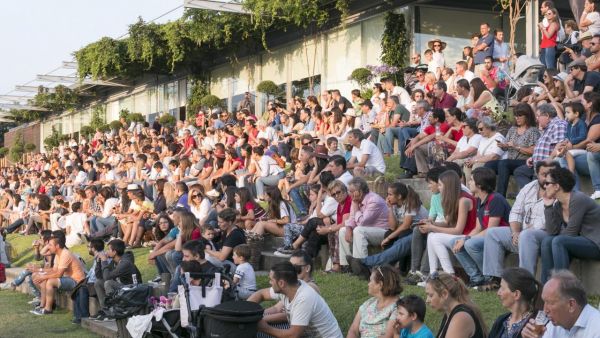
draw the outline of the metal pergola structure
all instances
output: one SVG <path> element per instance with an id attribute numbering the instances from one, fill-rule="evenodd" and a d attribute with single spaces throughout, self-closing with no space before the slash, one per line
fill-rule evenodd
<path id="1" fill-rule="evenodd" d="M 184 8 L 193 8 L 211 10 L 215 11 L 235 13 L 242 14 L 250 14 L 243 6 L 240 1 L 232 0 L 225 1 L 213 0 L 184 0 Z"/>

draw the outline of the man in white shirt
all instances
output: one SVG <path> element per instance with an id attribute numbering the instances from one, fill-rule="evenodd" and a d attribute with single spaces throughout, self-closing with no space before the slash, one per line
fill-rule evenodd
<path id="1" fill-rule="evenodd" d="M 330 157 L 329 162 L 325 169 L 326 170 L 331 172 L 335 178 L 335 179 L 341 181 L 347 188 L 350 181 L 352 180 L 353 176 L 346 168 L 347 167 L 347 163 L 344 157 L 339 155 L 334 156 Z"/>
<path id="2" fill-rule="evenodd" d="M 468 70 L 468 66 L 466 62 L 461 60 L 456 63 L 455 72 L 455 77 L 456 81 L 460 80 L 461 79 L 465 79 L 470 82 L 474 77 L 475 79 L 475 75 L 472 71 Z"/>
<path id="3" fill-rule="evenodd" d="M 287 318 L 290 325 L 290 329 L 278 329 L 269 325 L 263 318 L 258 324 L 258 330 L 274 337 L 300 337 L 327 338 L 339 338 L 343 337 L 337 321 L 324 299 L 311 287 L 303 281 L 298 280 L 295 266 L 288 262 L 284 262 L 273 265 L 269 274 L 269 281 L 271 288 L 258 291 L 247 299 L 258 303 L 268 300 L 282 301 Z"/>
<path id="4" fill-rule="evenodd" d="M 535 323 L 535 319 L 530 319 L 522 332 L 523 338 L 596 338 L 600 337 L 600 311 L 587 303 L 587 297 L 586 292 L 580 280 L 571 272 L 567 270 L 560 270 L 554 272 L 550 280 L 545 284 L 541 295 L 544 302 L 544 311 L 548 318 L 549 322 L 541 329 L 541 333 L 537 333 Z"/>
<path id="5" fill-rule="evenodd" d="M 347 166 L 348 169 L 353 169 L 354 176 L 375 175 L 381 175 L 385 173 L 386 165 L 382 154 L 378 147 L 374 143 L 369 140 L 364 138 L 364 134 L 358 129 L 354 129 L 348 132 L 347 140 L 353 147 L 352 154 Z"/>
<path id="6" fill-rule="evenodd" d="M 455 86 L 457 103 L 457 108 L 464 112 L 466 112 L 465 105 L 472 103 L 472 98 L 470 95 L 470 82 L 465 79 L 461 79 L 457 81 Z"/>
<path id="7" fill-rule="evenodd" d="M 391 78 L 386 78 L 382 80 L 385 90 L 388 92 L 388 96 L 397 96 L 400 104 L 404 105 L 409 111 L 412 100 L 409 93 L 404 88 L 399 86 L 395 86 L 395 81 Z"/>

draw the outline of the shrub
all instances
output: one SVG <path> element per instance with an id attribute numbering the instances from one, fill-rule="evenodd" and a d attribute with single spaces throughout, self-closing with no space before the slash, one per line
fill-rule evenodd
<path id="1" fill-rule="evenodd" d="M 132 113 L 127 116 L 127 121 L 130 123 L 134 122 L 137 123 L 145 122 L 145 117 L 140 113 Z"/>
<path id="2" fill-rule="evenodd" d="M 355 82 L 363 89 L 371 82 L 373 78 L 373 74 L 372 73 L 369 69 L 365 68 L 358 68 L 353 70 L 349 78 L 351 80 Z"/>
<path id="3" fill-rule="evenodd" d="M 220 100 L 217 96 L 210 94 L 206 95 L 201 99 L 201 104 L 209 108 L 219 107 L 221 104 L 221 98 Z"/>
<path id="4" fill-rule="evenodd" d="M 96 131 L 90 126 L 82 126 L 80 129 L 80 134 L 85 137 L 86 137 L 94 133 Z"/>
<path id="5" fill-rule="evenodd" d="M 110 129 L 113 130 L 117 131 L 123 127 L 122 123 L 120 121 L 116 120 L 115 120 L 109 123 L 109 125 Z"/>
<path id="6" fill-rule="evenodd" d="M 176 118 L 173 116 L 169 114 L 164 114 L 159 118 L 159 122 L 162 126 L 169 127 L 174 127 L 176 123 Z"/>

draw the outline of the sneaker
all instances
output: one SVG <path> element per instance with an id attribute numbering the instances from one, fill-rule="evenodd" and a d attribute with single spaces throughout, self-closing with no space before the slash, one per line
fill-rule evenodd
<path id="1" fill-rule="evenodd" d="M 595 191 L 590 197 L 593 199 L 600 199 L 600 191 Z"/>
<path id="2" fill-rule="evenodd" d="M 40 299 L 38 297 L 34 297 L 32 300 L 27 303 L 27 304 L 32 305 L 36 303 L 40 303 Z"/>
<path id="3" fill-rule="evenodd" d="M 104 315 L 104 314 L 103 310 L 99 310 L 97 314 L 94 316 L 90 316 L 89 319 L 92 320 L 97 321 L 103 317 Z"/>
<path id="4" fill-rule="evenodd" d="M 11 283 L 7 282 L 5 283 L 1 283 L 0 286 L 0 290 L 10 290 L 14 291 L 16 287 Z"/>
<path id="5" fill-rule="evenodd" d="M 426 283 L 427 282 L 423 281 L 418 283 L 417 284 L 418 287 L 422 287 L 424 288 L 426 287 Z"/>
<path id="6" fill-rule="evenodd" d="M 157 276 L 151 281 L 155 283 L 160 283 L 162 281 L 161 276 Z"/>
<path id="7" fill-rule="evenodd" d="M 370 271 L 368 267 L 363 263 L 361 259 L 355 258 L 349 255 L 346 256 L 346 257 L 353 274 L 363 279 L 368 280 L 370 277 L 371 272 Z"/>
<path id="8" fill-rule="evenodd" d="M 50 311 L 45 310 L 44 308 L 36 308 L 36 309 L 29 312 L 33 314 L 39 316 L 51 314 L 53 313 Z"/>
<path id="9" fill-rule="evenodd" d="M 410 285 L 416 285 L 420 282 L 422 282 L 425 280 L 425 276 L 419 271 L 410 271 L 407 277 L 405 278 L 404 283 Z"/>
<path id="10" fill-rule="evenodd" d="M 275 256 L 280 257 L 291 257 L 293 251 L 291 248 L 287 247 L 279 247 L 274 253 Z"/>
<path id="11" fill-rule="evenodd" d="M 74 319 L 70 322 L 74 325 L 80 325 L 81 323 L 81 319 Z"/>

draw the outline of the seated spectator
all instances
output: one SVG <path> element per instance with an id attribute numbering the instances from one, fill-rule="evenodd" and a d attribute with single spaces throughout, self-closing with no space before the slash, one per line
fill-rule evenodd
<path id="1" fill-rule="evenodd" d="M 456 62 L 455 69 L 455 77 L 457 82 L 457 84 L 459 80 L 464 79 L 468 81 L 469 83 L 475 78 L 475 74 L 470 70 L 469 69 L 467 62 L 461 60 L 461 61 Z"/>
<path id="2" fill-rule="evenodd" d="M 476 228 L 477 206 L 475 198 L 469 193 L 462 191 L 460 179 L 458 175 L 453 170 L 448 170 L 439 175 L 438 185 L 441 195 L 442 205 L 445 218 L 443 222 L 434 223 L 431 219 L 419 225 L 420 231 L 424 233 L 429 233 L 427 240 L 427 247 L 429 263 L 431 273 L 438 270 L 439 264 L 445 272 L 450 274 L 454 274 L 454 268 L 450 259 L 449 250 L 453 247 L 455 239 L 468 235 Z"/>
<path id="3" fill-rule="evenodd" d="M 81 206 L 82 206 L 80 202 L 76 202 L 71 205 L 72 213 L 66 216 L 66 247 L 70 249 L 75 246 L 82 244 L 85 238 L 84 235 L 89 235 L 89 226 L 87 222 L 87 218 L 86 214 L 82 212 Z"/>
<path id="4" fill-rule="evenodd" d="M 493 64 L 493 56 L 487 56 L 484 60 L 484 65 L 481 69 L 479 76 L 484 83 L 487 89 L 497 98 L 504 95 L 505 89 L 507 85 L 506 76 L 499 68 Z"/>
<path id="5" fill-rule="evenodd" d="M 427 303 L 435 310 L 444 314 L 438 333 L 437 337 L 458 338 L 482 338 L 486 337 L 487 329 L 480 310 L 473 302 L 470 297 L 467 288 L 461 280 L 455 276 L 445 273 L 432 272 L 427 281 L 425 291 L 427 298 Z"/>
<path id="6" fill-rule="evenodd" d="M 352 205 L 350 214 L 344 224 L 344 227 L 339 230 L 339 245 L 340 265 L 347 266 L 349 263 L 347 256 L 351 256 L 355 258 L 363 258 L 368 256 L 368 245 L 380 245 L 388 228 L 388 207 L 384 199 L 374 192 L 370 192 L 367 182 L 362 178 L 356 177 L 349 182 L 348 193 L 352 199 Z"/>
<path id="7" fill-rule="evenodd" d="M 81 261 L 68 250 L 65 245 L 65 237 L 59 232 L 54 232 L 48 246 L 49 253 L 55 255 L 56 264 L 51 268 L 43 268 L 42 272 L 34 273 L 32 276 L 33 281 L 41 292 L 40 305 L 30 312 L 36 315 L 42 315 L 51 314 L 54 306 L 55 294 L 56 291 L 68 291 L 73 290 L 78 283 L 85 278 L 84 266 Z"/>
<path id="8" fill-rule="evenodd" d="M 252 148 L 252 156 L 257 168 L 257 173 L 255 177 L 255 181 L 257 197 L 264 200 L 265 198 L 264 186 L 276 187 L 279 180 L 285 177 L 285 173 L 273 158 L 264 154 L 264 148 L 260 146 Z"/>
<path id="9" fill-rule="evenodd" d="M 427 218 L 428 211 L 424 208 L 418 194 L 410 187 L 402 183 L 397 182 L 388 187 L 386 201 L 388 205 L 388 223 L 389 229 L 380 245 L 386 250 L 380 253 L 366 257 L 363 259 L 348 257 L 350 265 L 354 274 L 368 279 L 373 268 L 385 264 L 393 264 L 410 255 L 412 236 L 413 231 L 412 229 L 413 225 Z"/>
<path id="10" fill-rule="evenodd" d="M 171 218 L 172 222 L 175 226 L 155 245 L 153 250 L 148 254 L 148 260 L 150 264 L 156 265 L 159 276 L 152 281 L 160 281 L 160 275 L 166 273 L 174 273 L 176 266 L 171 266 L 168 264 L 168 260 L 166 256 L 171 255 L 176 252 L 173 249 L 175 248 L 176 240 L 179 230 L 178 225 L 180 221 L 180 217 L 183 211 L 182 209 L 177 209 L 172 213 Z M 168 217 L 166 214 L 162 217 Z"/>
<path id="11" fill-rule="evenodd" d="M 499 111 L 499 104 L 497 100 L 494 96 L 485 86 L 484 82 L 479 78 L 475 78 L 470 81 L 471 91 L 472 103 L 463 105 L 463 107 L 466 111 L 467 116 L 470 117 L 478 118 L 485 115 L 490 115 Z"/>
<path id="12" fill-rule="evenodd" d="M 268 210 L 266 220 L 257 222 L 252 231 L 256 235 L 261 236 L 266 233 L 270 233 L 281 238 L 284 234 L 284 225 L 290 223 L 294 223 L 298 220 L 292 206 L 282 198 L 280 189 L 273 187 L 267 190 L 267 191 L 266 199 L 268 203 Z"/>
<path id="13" fill-rule="evenodd" d="M 251 230 L 255 226 L 256 222 L 263 221 L 266 217 L 266 212 L 259 204 L 255 202 L 251 195 L 251 193 L 249 189 L 245 187 L 240 187 L 235 193 L 235 197 L 236 207 L 239 203 L 239 213 L 237 217 L 238 226 L 242 228 L 247 230 Z"/>
<path id="14" fill-rule="evenodd" d="M 537 107 L 536 118 L 541 135 L 534 147 L 533 152 L 531 157 L 527 159 L 526 164 L 518 167 L 512 172 L 520 190 L 534 178 L 534 166 L 538 162 L 549 158 L 553 150 L 557 144 L 565 140 L 566 136 L 567 122 L 557 117 L 557 113 L 554 107 L 548 104 L 543 104 Z"/>
<path id="15" fill-rule="evenodd" d="M 536 127 L 535 116 L 530 106 L 523 103 L 521 103 L 514 107 L 515 125 L 511 127 L 508 131 L 505 142 L 497 142 L 497 146 L 502 150 L 506 152 L 504 158 L 489 161 L 485 163 L 485 167 L 490 168 L 496 172 L 498 176 L 496 191 L 505 196 L 508 186 L 510 177 L 518 167 L 526 164 L 526 160 L 533 152 L 534 147 L 540 136 L 539 130 Z"/>
<path id="16" fill-rule="evenodd" d="M 472 170 L 473 170 L 479 167 L 483 167 L 488 162 L 501 159 L 504 154 L 504 150 L 498 146 L 506 141 L 505 140 L 504 136 L 496 130 L 497 125 L 490 117 L 486 116 L 480 119 L 478 125 L 478 131 L 482 137 L 479 143 L 477 153 L 466 161 L 463 166 L 465 180 L 467 183 L 470 178 Z"/>
<path id="17" fill-rule="evenodd" d="M 499 286 L 499 280 L 492 277 L 486 280 L 482 274 L 484 262 L 484 246 L 485 236 L 488 230 L 498 227 L 508 227 L 508 222 L 510 210 L 510 206 L 503 196 L 494 192 L 496 184 L 496 175 L 490 168 L 478 168 L 473 171 L 471 179 L 467 182 L 469 189 L 477 200 L 477 224 L 476 228 L 464 237 L 455 239 L 453 249 L 454 254 L 469 276 L 470 280 L 469 287 L 477 287 L 486 290 L 496 290 Z"/>
<path id="18" fill-rule="evenodd" d="M 445 120 L 448 124 L 450 128 L 448 130 L 445 134 L 439 135 L 436 134 L 436 141 L 443 146 L 443 149 L 449 154 L 454 153 L 456 145 L 463 135 L 464 121 L 466 116 L 463 112 L 456 108 L 451 108 L 449 109 L 445 109 Z"/>
<path id="19" fill-rule="evenodd" d="M 434 338 L 433 334 L 429 328 L 424 324 L 426 312 L 426 305 L 424 300 L 420 297 L 416 295 L 408 295 L 399 299 L 396 304 L 397 308 L 396 313 L 396 317 L 394 320 L 390 320 L 386 329 L 386 337 L 411 337 Z"/>
<path id="20" fill-rule="evenodd" d="M 235 247 L 233 251 L 233 261 L 237 266 L 234 273 L 233 281 L 236 286 L 237 295 L 239 299 L 245 300 L 257 290 L 255 273 L 252 267 L 248 262 L 251 256 L 250 247 L 246 244 L 240 244 Z"/>
<path id="21" fill-rule="evenodd" d="M 195 240 L 187 241 L 182 247 L 182 262 L 197 261 L 200 265 L 199 272 L 206 274 L 212 274 L 221 271 L 210 261 L 209 261 L 205 255 L 206 242 L 203 238 L 199 240 Z M 175 269 L 169 288 L 169 292 L 177 292 L 178 286 L 183 284 L 183 280 L 182 279 L 181 264 Z"/>
<path id="22" fill-rule="evenodd" d="M 399 104 L 398 97 L 392 96 L 385 99 L 387 111 L 391 118 L 388 125 L 385 130 L 385 138 L 379 138 L 382 142 L 383 146 L 382 148 L 384 155 L 388 156 L 393 153 L 394 147 L 394 138 L 397 138 L 400 142 L 402 141 L 401 130 L 410 119 L 410 111 L 403 105 Z"/>
<path id="23" fill-rule="evenodd" d="M 368 299 L 360 306 L 348 331 L 347 338 L 371 337 L 380 337 L 385 334 L 388 322 L 392 320 L 396 312 L 398 297 L 402 290 L 401 282 L 399 273 L 390 265 L 382 265 L 374 268 L 369 278 L 368 293 L 371 298 Z"/>
<path id="24" fill-rule="evenodd" d="M 568 269 L 572 258 L 600 260 L 600 233 L 597 225 L 600 218 L 600 205 L 583 193 L 573 190 L 575 182 L 573 175 L 570 171 L 564 168 L 550 170 L 545 182 L 546 192 L 544 201 L 546 221 L 546 228 L 550 236 L 544 239 L 542 243 L 542 275 L 547 277 L 552 270 Z M 542 279 L 544 283 L 548 279 Z"/>
<path id="25" fill-rule="evenodd" d="M 597 92 L 600 90 L 600 73 L 593 71 L 588 71 L 585 61 L 579 59 L 572 62 L 568 65 L 569 74 L 565 80 L 565 99 L 563 102 L 581 101 L 584 93 L 592 91 Z"/>
<path id="26" fill-rule="evenodd" d="M 235 225 L 236 215 L 235 209 L 227 208 L 218 213 L 218 220 L 219 228 L 221 231 L 221 237 L 220 250 L 205 250 L 206 253 L 225 264 L 232 265 L 233 263 L 233 249 L 238 245 L 246 243 L 246 237 L 243 231 Z"/>
<path id="27" fill-rule="evenodd" d="M 430 167 L 430 162 L 441 161 L 445 160 L 445 157 L 435 159 L 431 159 L 429 155 L 432 153 L 432 149 L 436 144 L 435 138 L 439 135 L 443 135 L 450 129 L 449 125 L 445 122 L 445 112 L 440 109 L 434 109 L 430 115 L 427 115 L 428 119 L 428 124 L 409 144 L 405 151 L 406 156 L 415 158 L 410 164 L 404 163 L 410 172 L 415 172 L 419 178 L 424 178 Z"/>
<path id="28" fill-rule="evenodd" d="M 400 165 L 406 172 L 400 178 L 410 178 L 416 174 L 416 167 L 412 160 L 407 162 L 409 156 L 406 155 L 406 148 L 413 144 L 417 143 L 421 137 L 424 137 L 421 132 L 428 126 L 430 125 L 429 118 L 432 113 L 430 110 L 430 106 L 427 101 L 421 100 L 416 103 L 415 108 L 415 120 L 419 120 L 419 124 L 415 123 L 411 126 L 407 126 L 402 129 L 402 141 L 400 141 Z"/>
<path id="29" fill-rule="evenodd" d="M 500 283 L 500 287 L 497 293 L 503 307 L 509 310 L 509 312 L 501 315 L 496 319 L 487 338 L 517 337 L 521 337 L 524 329 L 529 320 L 535 317 L 538 311 L 543 310 L 543 305 L 541 297 L 542 290 L 542 286 L 529 271 L 521 268 L 508 268 L 502 274 L 502 278 Z"/>
<path id="30" fill-rule="evenodd" d="M 348 170 L 346 170 L 347 163 L 343 156 L 336 155 L 329 158 L 329 162 L 327 166 L 324 170 L 329 171 L 332 173 L 335 179 L 340 181 L 347 187 L 350 181 L 352 180 L 353 176 Z"/>
<path id="31" fill-rule="evenodd" d="M 271 269 L 269 276 L 270 289 L 263 289 L 253 294 L 248 300 L 259 303 L 268 300 L 283 301 L 285 311 L 290 323 L 290 329 L 278 329 L 270 325 L 263 319 L 258 324 L 258 330 L 275 337 L 300 336 L 304 335 L 318 337 L 339 338 L 343 337 L 337 321 L 324 299 L 312 288 L 298 278 L 296 268 L 290 262 L 276 263 Z"/>
<path id="32" fill-rule="evenodd" d="M 452 95 L 448 93 L 448 89 L 446 83 L 443 81 L 438 81 L 433 88 L 434 99 L 433 108 L 436 109 L 447 109 L 456 107 L 457 101 Z"/>
<path id="33" fill-rule="evenodd" d="M 542 293 L 542 299 L 544 302 L 544 310 L 550 320 L 541 331 L 537 330 L 535 323 L 535 319 L 530 319 L 522 332 L 523 338 L 532 338 L 551 337 L 563 338 L 579 335 L 583 337 L 595 337 L 600 331 L 600 312 L 588 303 L 586 292 L 580 280 L 571 272 L 567 270 L 559 270 L 554 273 L 549 281 L 544 286 Z"/>
<path id="34" fill-rule="evenodd" d="M 352 151 L 352 155 L 346 166 L 348 169 L 352 169 L 354 176 L 377 175 L 383 175 L 385 172 L 386 166 L 381 152 L 374 143 L 364 137 L 363 133 L 358 129 L 354 129 L 348 132 L 347 141 L 348 143 L 353 146 Z"/>
<path id="35" fill-rule="evenodd" d="M 500 227 L 489 229 L 485 237 L 483 269 L 483 275 L 500 278 L 503 270 L 505 252 L 519 253 L 519 267 L 523 268 L 533 274 L 537 271 L 537 264 L 542 242 L 548 235 L 545 229 L 544 201 L 545 183 L 549 171 L 559 167 L 557 162 L 546 160 L 537 162 L 536 167 L 537 179 L 520 190 L 512 206 L 509 217 L 510 228 Z"/>
<path id="36" fill-rule="evenodd" d="M 129 251 L 125 252 L 125 244 L 122 240 L 116 239 L 109 242 L 106 252 L 102 252 L 97 255 L 101 263 L 102 276 L 98 276 L 95 285 L 95 290 L 100 304 L 105 304 L 106 295 L 109 295 L 127 285 L 133 284 L 142 283 L 142 276 L 135 264 L 133 252 Z M 100 311 L 98 315 L 94 318 L 101 321 L 106 319 L 106 311 Z"/>
<path id="37" fill-rule="evenodd" d="M 469 82 L 465 79 L 461 79 L 456 82 L 455 88 L 456 92 L 455 96 L 457 100 L 457 104 L 456 107 L 462 111 L 466 113 L 465 105 L 468 105 L 472 103 L 472 98 L 470 94 L 471 87 Z"/>
<path id="38" fill-rule="evenodd" d="M 456 163 L 462 167 L 466 161 L 477 154 L 477 153 L 482 137 L 478 132 L 478 120 L 473 118 L 468 118 L 464 121 L 462 130 L 463 136 L 456 143 L 454 151 L 447 157 L 446 161 Z"/>

